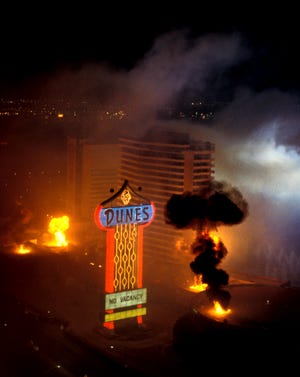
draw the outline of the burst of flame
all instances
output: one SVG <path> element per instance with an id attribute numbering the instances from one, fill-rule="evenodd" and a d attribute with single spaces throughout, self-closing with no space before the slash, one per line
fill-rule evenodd
<path id="1" fill-rule="evenodd" d="M 214 249 L 217 250 L 221 241 L 221 240 L 217 232 L 216 231 L 208 230 L 210 229 L 206 229 L 202 231 L 201 232 L 201 237 L 199 238 L 211 239 L 214 244 Z"/>
<path id="2" fill-rule="evenodd" d="M 209 310 L 209 313 L 213 316 L 219 317 L 223 317 L 231 313 L 231 309 L 229 308 L 225 310 L 218 301 L 213 301 L 213 308 Z"/>
<path id="3" fill-rule="evenodd" d="M 188 287 L 192 290 L 198 292 L 204 291 L 208 288 L 208 284 L 202 282 L 202 275 L 196 275 L 194 278 L 194 284 Z M 214 243 L 214 249 L 217 250 L 220 242 L 220 238 L 216 232 L 210 230 L 206 230 L 201 233 L 203 237 L 208 238 L 210 238 Z"/>
<path id="4" fill-rule="evenodd" d="M 184 242 L 182 239 L 177 239 L 179 240 L 176 240 L 175 244 L 175 248 L 178 250 L 181 250 L 183 246 Z"/>
<path id="5" fill-rule="evenodd" d="M 188 287 L 192 290 L 198 292 L 205 291 L 207 289 L 208 285 L 208 284 L 202 282 L 202 276 L 200 275 L 196 275 L 194 278 L 194 284 Z"/>
<path id="6" fill-rule="evenodd" d="M 69 230 L 69 217 L 65 215 L 61 217 L 54 217 L 50 220 L 48 228 L 49 233 L 54 235 L 55 237 L 55 246 L 67 246 L 68 244 L 65 233 L 64 233 L 68 228 Z"/>
<path id="7" fill-rule="evenodd" d="M 220 239 L 217 233 L 212 231 L 210 231 L 208 235 L 209 235 L 209 236 L 213 241 L 216 246 L 219 244 L 220 240 Z"/>
<path id="8" fill-rule="evenodd" d="M 31 249 L 27 247 L 24 246 L 24 244 L 20 244 L 16 251 L 17 254 L 27 254 L 31 252 Z"/>

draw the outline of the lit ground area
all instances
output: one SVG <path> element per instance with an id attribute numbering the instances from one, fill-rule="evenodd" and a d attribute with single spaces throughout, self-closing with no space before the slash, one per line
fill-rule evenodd
<path id="1" fill-rule="evenodd" d="M 145 266 L 144 284 L 147 289 L 147 312 L 143 319 L 143 324 L 138 326 L 135 318 L 115 322 L 115 330 L 106 330 L 103 326 L 102 317 L 104 302 L 104 279 L 103 256 L 95 249 L 89 248 L 60 254 L 52 252 L 30 255 L 1 254 L 1 287 L 2 301 L 1 332 L 6 331 L 12 320 L 19 324 L 12 337 L 2 335 L 1 350 L 7 363 L 1 364 L 3 377 L 28 376 L 21 367 L 11 371 L 9 361 L 16 360 L 15 351 L 20 336 L 27 352 L 27 368 L 31 375 L 72 376 L 96 376 L 101 367 L 98 363 L 100 358 L 104 356 L 107 370 L 111 370 L 110 375 L 169 376 L 192 376 L 208 372 L 212 376 L 251 376 L 282 371 L 287 377 L 297 365 L 299 350 L 298 341 L 300 333 L 300 289 L 271 278 L 241 275 L 234 273 L 230 274 L 230 283 L 226 288 L 229 312 L 218 315 L 213 312 L 213 299 L 206 291 L 198 292 L 189 288 L 191 282 L 177 270 L 170 271 L 171 266 Z M 45 373 L 44 364 L 48 365 L 49 349 L 45 355 L 41 352 L 43 340 L 47 344 L 59 344 L 60 349 L 51 358 L 56 359 L 60 353 L 69 352 L 64 355 L 65 363 L 69 363 L 68 372 L 55 364 L 50 372 Z M 28 322 L 28 315 L 43 325 L 42 329 L 34 327 L 35 333 L 18 331 Z M 89 360 L 90 369 L 84 369 L 82 364 L 73 370 L 71 366 L 73 358 L 79 359 Z M 15 304 L 22 315 L 8 312 Z M 40 370 L 37 365 L 35 355 L 39 355 Z M 17 362 L 24 363 L 24 357 Z M 113 360 L 114 366 L 107 365 Z"/>

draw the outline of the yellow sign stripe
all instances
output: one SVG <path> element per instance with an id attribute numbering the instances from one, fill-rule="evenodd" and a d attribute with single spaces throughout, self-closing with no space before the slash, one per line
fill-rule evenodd
<path id="1" fill-rule="evenodd" d="M 107 322 L 119 320 L 127 318 L 130 318 L 142 315 L 146 315 L 146 308 L 145 307 L 139 308 L 123 311 L 113 313 L 105 314 L 104 321 L 105 322 Z"/>

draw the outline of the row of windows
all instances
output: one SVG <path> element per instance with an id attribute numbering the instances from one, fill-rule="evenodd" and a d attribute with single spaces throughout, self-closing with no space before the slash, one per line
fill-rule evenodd
<path id="1" fill-rule="evenodd" d="M 175 180 L 179 180 L 183 183 L 183 171 L 182 174 L 175 174 L 172 170 L 172 174 L 169 173 L 171 169 L 166 169 L 165 171 L 161 171 L 161 170 L 157 171 L 151 168 L 144 167 L 142 171 L 139 166 L 138 168 L 135 167 L 131 167 L 125 164 L 121 164 L 121 171 L 128 173 L 126 174 L 130 173 L 135 174 L 142 177 L 142 176 L 146 176 L 147 178 L 150 176 L 161 177 L 165 179 L 169 179 L 174 182 Z"/>
<path id="2" fill-rule="evenodd" d="M 167 151 L 163 151 L 158 153 L 156 151 L 150 150 L 148 151 L 140 149 L 141 150 L 136 151 L 137 153 L 130 148 L 124 146 L 122 150 L 123 154 L 127 153 L 136 156 L 136 158 L 145 157 L 151 157 L 151 161 L 153 158 L 164 159 L 168 159 L 180 161 L 185 159 L 185 154 L 183 153 L 171 153 Z M 200 154 L 198 153 L 194 154 L 194 160 L 197 161 L 211 160 L 211 154 L 207 153 Z"/>
<path id="3" fill-rule="evenodd" d="M 147 180 L 143 181 L 140 180 L 141 177 L 140 174 L 133 174 L 129 176 L 128 177 L 129 181 L 132 181 L 136 183 L 134 184 L 140 184 L 142 187 L 146 185 L 148 189 L 152 192 L 173 192 L 177 189 L 181 189 L 182 187 L 182 181 L 166 182 L 163 178 L 161 179 L 154 177 L 156 176 L 148 177 L 147 176 Z"/>
<path id="4" fill-rule="evenodd" d="M 211 174 L 202 174 L 200 175 L 195 175 L 193 176 L 193 180 L 206 180 L 211 178 Z"/>
<path id="5" fill-rule="evenodd" d="M 183 173 L 184 171 L 184 162 L 182 162 L 171 160 L 167 160 L 155 159 L 153 162 L 153 159 L 142 159 L 136 156 L 129 156 L 127 155 L 122 157 L 122 162 L 129 164 L 132 166 L 135 166 L 140 169 L 142 165 L 143 169 L 145 165 L 149 165 L 151 167 L 156 170 L 161 170 L 172 169 L 172 171 Z"/>
<path id="6" fill-rule="evenodd" d="M 127 139 L 122 139 L 122 137 L 119 141 L 121 145 L 127 145 L 133 148 L 138 149 L 145 149 L 161 151 L 167 151 L 165 150 L 174 151 L 182 150 L 180 151 L 190 150 L 199 152 L 200 151 L 209 151 L 214 152 L 215 148 L 214 143 L 208 142 L 199 141 L 190 143 L 179 144 L 171 143 L 162 143 L 158 138 L 158 142 L 151 142 L 135 141 Z"/>
<path id="7" fill-rule="evenodd" d="M 194 154 L 194 159 L 197 160 L 210 160 L 211 158 L 211 154 L 206 153 L 204 154 Z"/>
<path id="8" fill-rule="evenodd" d="M 122 146 L 127 146 L 133 149 L 140 150 L 145 150 L 161 152 L 169 151 L 172 152 L 181 152 L 186 150 L 190 150 L 191 148 L 189 144 L 185 144 L 163 143 L 159 142 L 161 141 L 155 142 L 149 142 L 135 141 L 127 139 L 119 139 L 121 147 Z"/>
<path id="9" fill-rule="evenodd" d="M 214 166 L 214 162 L 213 159 L 209 159 L 211 160 L 194 161 L 193 165 L 194 169 L 199 168 L 203 168 L 205 167 L 210 168 Z"/>
<path id="10" fill-rule="evenodd" d="M 195 174 L 200 173 L 204 174 L 202 173 L 208 173 L 210 174 L 212 170 L 211 170 L 210 166 L 209 168 L 199 168 L 193 169 L 193 173 Z"/>
<path id="11" fill-rule="evenodd" d="M 161 163 L 165 162 L 166 163 L 171 165 L 178 164 L 183 164 L 184 160 L 183 156 L 177 156 L 172 158 L 171 156 L 163 156 L 155 154 L 156 155 L 151 156 L 143 154 L 139 154 L 131 153 L 128 151 L 123 153 L 122 152 L 122 157 L 125 158 L 133 160 L 140 162 L 142 161 L 144 162 L 151 161 L 151 163 L 156 163 L 154 162 L 159 161 Z"/>

